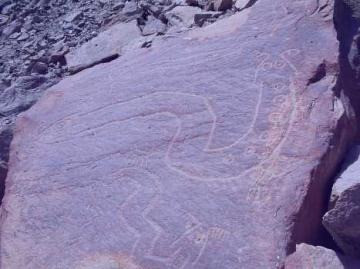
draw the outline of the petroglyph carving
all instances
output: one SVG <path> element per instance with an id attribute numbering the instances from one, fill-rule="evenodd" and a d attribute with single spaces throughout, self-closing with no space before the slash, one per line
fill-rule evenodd
<path id="1" fill-rule="evenodd" d="M 286 117 L 281 113 L 277 112 L 274 112 L 269 115 L 269 120 L 271 123 L 279 125 L 280 124 L 284 123 L 286 121 Z"/>
<path id="2" fill-rule="evenodd" d="M 295 65 L 290 58 L 290 57 L 294 57 L 299 55 L 300 54 L 300 50 L 298 49 L 290 49 L 281 53 L 280 56 L 295 73 L 296 74 L 298 73 L 298 69 Z"/>
<path id="3" fill-rule="evenodd" d="M 121 207 L 120 217 L 122 218 L 124 225 L 128 231 L 132 233 L 134 238 L 135 238 L 131 253 L 132 256 L 143 255 L 149 254 L 143 251 L 152 251 L 151 247 L 154 243 L 153 241 L 157 239 L 162 232 L 162 228 L 149 218 L 148 217 L 149 212 L 153 209 L 156 204 L 158 194 L 161 192 L 161 184 L 157 176 L 143 169 L 141 171 L 138 167 L 137 169 L 125 169 L 119 172 L 119 176 L 122 178 L 128 178 L 136 185 L 136 189 L 127 197 Z"/>
<path id="4" fill-rule="evenodd" d="M 289 206 L 289 201 L 299 204 L 304 198 L 298 187 L 307 187 L 315 159 L 307 157 L 328 146 L 319 143 L 312 125 L 325 126 L 318 133 L 330 132 L 336 125 L 326 106 L 318 113 L 308 111 L 310 99 L 326 90 L 326 79 L 305 89 L 310 71 L 322 61 L 336 63 L 337 42 L 331 35 L 333 27 L 316 30 L 322 26 L 321 18 L 312 19 L 299 8 L 306 0 L 276 2 L 268 0 L 257 3 L 215 24 L 214 28 L 194 29 L 206 32 L 217 29 L 221 32 L 236 25 L 239 29 L 227 35 L 187 40 L 181 38 L 191 33 L 154 43 L 151 48 L 123 54 L 119 59 L 67 78 L 50 90 L 62 92 L 64 96 L 46 104 L 46 97 L 24 114 L 31 122 L 18 125 L 10 163 L 12 169 L 4 202 L 3 228 L 10 231 L 3 233 L 1 267 L 20 268 L 42 266 L 75 269 L 170 269 L 273 268 L 280 267 L 292 237 L 289 221 L 299 208 Z M 310 139 L 303 150 L 305 158 L 292 152 L 297 143 L 303 143 Z M 301 110 L 307 118 L 301 122 L 298 105 L 304 103 Z M 50 255 L 61 249 L 63 255 Z M 15 249 L 19 250 L 13 255 L 5 255 Z M 277 267 L 277 254 L 282 254 Z M 319 105 L 324 102 L 320 94 Z M 30 249 L 34 241 L 37 248 Z M 328 122 L 332 129 L 326 129 Z"/>
<path id="5" fill-rule="evenodd" d="M 286 62 L 282 59 L 280 59 L 276 60 L 273 64 L 273 67 L 277 69 L 282 69 L 286 66 Z"/>
<path id="6" fill-rule="evenodd" d="M 278 105 L 282 105 L 283 103 L 287 103 L 288 101 L 288 96 L 286 95 L 278 95 L 276 96 L 275 96 L 273 100 L 273 104 Z"/>
<path id="7" fill-rule="evenodd" d="M 143 124 L 145 118 L 165 116 L 172 122 L 173 131 L 149 127 L 147 128 L 164 136 L 169 142 L 163 154 L 163 160 L 168 168 L 188 178 L 204 181 L 229 181 L 237 178 L 253 167 L 266 160 L 277 147 L 276 142 L 280 143 L 280 139 L 275 141 L 264 150 L 264 145 L 257 143 L 248 145 L 251 139 L 264 141 L 264 137 L 257 139 L 250 137 L 262 112 L 261 105 L 264 100 L 264 90 L 269 90 L 269 94 L 274 95 L 274 106 L 289 104 L 290 109 L 295 110 L 294 98 L 290 98 L 288 102 L 283 92 L 291 87 L 289 78 L 283 79 L 281 75 L 274 75 L 274 81 L 263 81 L 263 71 L 271 69 L 276 73 L 278 69 L 288 68 L 290 72 L 296 73 L 297 69 L 290 58 L 300 53 L 298 49 L 289 49 L 276 56 L 258 51 L 255 52 L 256 67 L 254 71 L 253 84 L 258 92 L 258 98 L 255 106 L 248 111 L 240 111 L 244 122 L 247 126 L 243 127 L 236 140 L 228 145 L 214 146 L 216 134 L 222 132 L 217 101 L 213 96 L 181 92 L 155 91 L 149 94 L 132 98 L 128 100 L 116 101 L 110 104 L 82 114 L 67 117 L 66 120 L 75 121 L 84 120 L 96 113 L 108 117 L 107 122 L 95 122 L 90 126 L 83 128 L 78 123 L 78 130 L 61 136 L 66 138 L 60 141 L 45 135 L 50 128 L 43 130 L 43 143 L 60 143 L 79 137 L 88 137 L 92 134 L 94 138 L 104 127 L 109 128 L 113 125 L 125 124 L 132 121 L 138 121 Z M 135 151 L 128 153 L 129 166 L 147 168 L 154 156 Z M 284 128 L 283 133 L 291 124 L 290 120 L 292 113 L 275 111 L 268 116 L 271 124 Z M 197 162 L 186 162 L 189 154 L 197 156 Z M 196 133 L 194 128 L 200 124 L 203 130 L 200 136 Z M 194 142 L 198 145 L 204 145 L 196 152 L 192 152 Z M 113 108 L 120 112 L 111 119 L 110 112 Z M 243 164 L 248 163 L 245 167 L 237 165 L 238 161 Z M 252 158 L 257 152 L 261 153 L 256 159 Z M 228 156 L 240 156 L 236 160 Z M 64 119 L 57 124 L 65 124 Z M 123 115 L 121 119 L 117 115 Z"/>
<path id="8" fill-rule="evenodd" d="M 203 232 L 199 231 L 194 234 L 192 239 L 195 244 L 204 244 L 208 239 L 208 234 L 205 232 Z"/>
<path id="9" fill-rule="evenodd" d="M 247 196 L 247 200 L 254 202 L 263 202 L 271 200 L 271 195 L 267 190 L 266 186 L 267 182 L 266 182 L 265 178 L 258 178 L 260 179 L 256 180 L 254 186 L 250 188 Z"/>
<path id="10" fill-rule="evenodd" d="M 211 227 L 208 232 L 208 235 L 210 239 L 221 240 L 223 240 L 226 236 L 230 234 L 230 232 L 222 228 L 216 227 Z"/>
<path id="11" fill-rule="evenodd" d="M 274 90 L 275 93 L 281 93 L 286 87 L 286 85 L 282 82 L 278 82 L 270 86 L 272 90 Z"/>

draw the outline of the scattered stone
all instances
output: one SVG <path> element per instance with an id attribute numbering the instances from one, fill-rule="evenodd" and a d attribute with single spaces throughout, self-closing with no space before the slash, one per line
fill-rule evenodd
<path id="1" fill-rule="evenodd" d="M 235 5 L 234 5 L 237 10 L 241 10 L 245 8 L 249 4 L 250 0 L 236 0 Z"/>
<path id="2" fill-rule="evenodd" d="M 350 258 L 341 255 L 332 250 L 319 246 L 313 246 L 302 243 L 296 246 L 296 252 L 286 258 L 285 269 L 349 269 L 353 269 L 360 268 L 360 260 L 354 260 Z"/>
<path id="3" fill-rule="evenodd" d="M 349 153 L 348 157 L 341 172 L 334 185 L 332 191 L 329 211 L 323 216 L 323 224 L 333 237 L 337 244 L 346 254 L 360 258 L 360 161 L 359 157 L 360 153 L 360 146 L 354 146 Z"/>
<path id="4" fill-rule="evenodd" d="M 169 7 L 164 10 L 164 6 L 160 5 L 155 5 L 151 2 L 146 1 L 142 1 L 141 3 L 140 1 L 140 7 L 144 10 L 157 18 L 158 18 L 163 15 L 161 14 L 162 12 L 165 13 L 169 8 Z M 175 6 L 171 6 L 170 9 L 174 7 Z"/>
<path id="5" fill-rule="evenodd" d="M 121 53 L 122 48 L 141 36 L 139 29 L 135 21 L 127 23 L 121 23 L 113 25 L 107 30 L 101 33 L 96 37 L 66 55 L 66 62 L 71 73 L 75 73 L 102 62 L 118 57 Z"/>
<path id="6" fill-rule="evenodd" d="M 22 32 L 18 38 L 17 36 L 17 40 L 20 41 L 24 41 L 28 39 L 29 38 L 29 34 L 25 32 Z"/>
<path id="7" fill-rule="evenodd" d="M 214 6 L 214 10 L 217 11 L 225 11 L 232 8 L 232 0 L 214 0 L 213 4 Z"/>
<path id="8" fill-rule="evenodd" d="M 98 0 L 99 3 L 103 6 L 109 3 L 109 0 Z"/>
<path id="9" fill-rule="evenodd" d="M 186 3 L 191 6 L 198 6 L 199 5 L 198 0 L 186 0 Z"/>
<path id="10" fill-rule="evenodd" d="M 11 4 L 7 5 L 2 8 L 1 13 L 5 15 L 11 15 L 11 13 L 14 9 L 14 8 L 16 5 L 16 3 Z"/>
<path id="11" fill-rule="evenodd" d="M 119 2 L 115 4 L 114 5 L 112 9 L 115 11 L 122 9 L 125 5 L 124 2 Z"/>
<path id="12" fill-rule="evenodd" d="M 152 45 L 152 41 L 146 41 L 142 43 L 141 48 L 150 48 Z"/>
<path id="13" fill-rule="evenodd" d="M 8 37 L 14 33 L 17 32 L 19 32 L 21 28 L 21 23 L 17 21 L 13 21 L 15 22 L 12 22 L 7 26 L 3 29 L 2 34 L 3 35 L 6 37 Z"/>
<path id="14" fill-rule="evenodd" d="M 42 49 L 47 47 L 48 45 L 48 43 L 44 40 L 40 40 L 38 43 L 39 48 Z"/>
<path id="15" fill-rule="evenodd" d="M 218 17 L 223 13 L 219 12 L 215 12 L 207 11 L 209 12 L 204 12 L 196 14 L 195 13 L 194 20 L 195 24 L 201 27 L 203 26 L 205 22 L 215 22 Z"/>
<path id="16" fill-rule="evenodd" d="M 194 24 L 194 19 L 195 15 L 201 13 L 202 11 L 199 7 L 185 6 L 178 6 L 166 13 L 165 16 L 171 26 L 174 26 L 181 30 L 189 28 L 193 26 Z"/>
<path id="17" fill-rule="evenodd" d="M 55 64 L 55 65 L 60 64 L 58 65 L 62 66 L 66 65 L 66 61 L 65 54 L 69 52 L 69 48 L 67 47 L 60 51 L 55 51 L 50 54 L 50 61 L 48 62 Z"/>
<path id="18" fill-rule="evenodd" d="M 8 37 L 11 39 L 16 39 L 21 36 L 21 33 L 20 32 L 16 32 L 12 34 Z"/>
<path id="19" fill-rule="evenodd" d="M 159 34 L 164 34 L 166 31 L 166 26 L 162 21 L 151 16 L 149 16 L 143 28 L 142 29 L 142 34 L 146 36 L 146 35 Z"/>
<path id="20" fill-rule="evenodd" d="M 9 16 L 0 14 L 0 25 L 2 25 L 6 23 L 9 19 Z"/>
<path id="21" fill-rule="evenodd" d="M 213 0 L 186 0 L 186 3 L 191 6 L 197 6 L 199 7 L 204 8 L 210 4 Z"/>
<path id="22" fill-rule="evenodd" d="M 17 79 L 15 85 L 16 88 L 20 88 L 26 90 L 34 89 L 46 82 L 46 77 L 44 76 L 37 75 L 33 75 L 31 76 L 24 76 Z"/>
<path id="23" fill-rule="evenodd" d="M 64 21 L 68 22 L 69 23 L 73 23 L 75 21 L 79 20 L 82 16 L 82 12 L 78 10 L 76 11 L 75 11 L 67 15 L 64 19 Z"/>
<path id="24" fill-rule="evenodd" d="M 122 8 L 122 13 L 128 16 L 140 15 L 142 12 L 142 11 L 139 7 L 135 1 L 128 1 L 126 2 L 125 3 L 123 10 Z"/>
<path id="25" fill-rule="evenodd" d="M 15 115 L 19 113 L 24 111 L 33 105 L 38 98 L 40 93 L 36 89 L 40 86 L 46 82 L 47 78 L 45 76 L 35 75 L 30 76 L 25 76 L 18 78 L 14 84 L 3 91 L 0 95 L 0 114 L 8 116 Z"/>
<path id="26" fill-rule="evenodd" d="M 6 6 L 11 4 L 11 0 L 0 0 L 0 11 Z"/>
<path id="27" fill-rule="evenodd" d="M 11 85 L 9 85 L 3 81 L 0 81 L 0 93 L 4 91 L 4 90 L 10 86 Z"/>
<path id="28" fill-rule="evenodd" d="M 33 73 L 42 74 L 46 74 L 48 71 L 48 67 L 46 63 L 41 62 L 37 62 L 33 65 L 32 70 Z"/>

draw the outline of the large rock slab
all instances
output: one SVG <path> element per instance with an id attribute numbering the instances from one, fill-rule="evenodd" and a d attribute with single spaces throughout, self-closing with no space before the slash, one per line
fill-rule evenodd
<path id="1" fill-rule="evenodd" d="M 127 23 L 120 23 L 113 25 L 108 29 L 89 41 L 67 54 L 66 57 L 67 65 L 71 73 L 75 73 L 87 68 L 91 67 L 102 62 L 105 62 L 115 58 L 122 54 L 122 50 L 141 36 L 140 30 L 137 25 L 136 21 L 132 21 Z"/>
<path id="2" fill-rule="evenodd" d="M 347 106 L 331 91 L 336 83 L 338 46 L 331 18 L 325 16 L 317 1 L 281 1 L 263 0 L 240 13 L 204 28 L 157 44 L 154 48 L 128 53 L 115 61 L 86 70 L 64 80 L 48 91 L 38 103 L 18 118 L 15 136 L 11 147 L 10 166 L 1 213 L 0 268 L 62 268 L 163 268 L 226 269 L 241 268 L 281 268 L 288 253 L 295 248 L 295 242 L 315 240 L 324 205 L 320 191 L 326 192 L 326 184 L 351 134 L 345 127 Z"/>
<path id="3" fill-rule="evenodd" d="M 197 7 L 187 6 L 177 6 L 165 14 L 166 19 L 167 19 L 169 24 L 172 26 L 177 30 L 181 31 L 193 26 L 195 22 L 194 18 L 196 14 L 201 14 L 202 12 L 201 8 Z"/>
<path id="4" fill-rule="evenodd" d="M 360 150 L 360 146 L 356 145 L 349 152 L 342 171 L 333 186 L 331 197 L 330 210 L 324 215 L 323 220 L 324 225 L 333 237 L 340 248 L 347 254 L 353 256 L 360 257 L 360 162 L 359 158 Z"/>
<path id="5" fill-rule="evenodd" d="M 360 267 L 360 261 L 349 258 L 341 255 L 330 249 L 325 248 L 320 246 L 313 246 L 305 244 L 300 244 L 296 246 L 296 252 L 289 256 L 286 260 L 285 269 L 317 269 L 321 268 L 328 269 L 355 269 Z"/>

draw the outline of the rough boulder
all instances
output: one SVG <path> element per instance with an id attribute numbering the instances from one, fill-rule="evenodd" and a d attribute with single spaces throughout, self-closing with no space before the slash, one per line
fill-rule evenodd
<path id="1" fill-rule="evenodd" d="M 1 211 L 0 267 L 29 269 L 98 268 L 175 269 L 184 268 L 195 269 L 282 268 L 287 255 L 294 250 L 297 242 L 316 242 L 326 201 L 322 200 L 330 179 L 353 133 L 349 125 L 350 106 L 344 101 L 347 94 L 336 88 L 338 75 L 338 45 L 332 19 L 332 1 L 301 0 L 293 1 L 262 0 L 234 15 L 210 25 L 158 43 L 150 48 L 127 53 L 118 59 L 80 72 L 63 80 L 46 92 L 38 103 L 18 118 L 11 150 L 5 195 Z"/>

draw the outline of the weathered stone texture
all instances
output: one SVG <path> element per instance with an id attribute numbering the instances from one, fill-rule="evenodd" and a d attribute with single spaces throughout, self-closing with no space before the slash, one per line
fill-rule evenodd
<path id="1" fill-rule="evenodd" d="M 348 269 L 355 269 L 360 267 L 360 261 L 354 260 L 350 258 L 341 255 L 330 249 L 325 248 L 320 246 L 313 246 L 305 244 L 301 244 L 296 246 L 296 252 L 288 257 L 287 258 L 285 264 L 285 269 Z"/>
<path id="2" fill-rule="evenodd" d="M 332 191 L 329 211 L 324 215 L 323 220 L 324 225 L 329 231 L 340 248 L 347 254 L 353 256 L 360 257 L 360 162 L 359 158 L 360 146 L 355 146 L 348 152 L 348 157 L 344 164 L 343 170 L 340 174 L 333 186 Z"/>
<path id="3" fill-rule="evenodd" d="M 122 49 L 141 36 L 140 31 L 135 21 L 131 21 L 133 22 L 125 23 L 115 24 L 105 31 L 101 33 L 96 37 L 90 41 L 84 44 L 77 49 L 72 51 L 66 55 L 66 59 L 68 67 L 71 73 L 75 73 L 84 69 L 111 58 L 119 56 L 122 52 Z"/>
<path id="4" fill-rule="evenodd" d="M 324 191 L 331 169 L 321 170 L 323 162 L 331 168 L 337 163 L 346 144 L 343 140 L 349 130 L 337 127 L 346 121 L 347 108 L 333 92 L 337 74 L 336 66 L 338 46 L 331 19 L 324 17 L 317 1 L 282 1 L 264 0 L 239 13 L 203 29 L 160 43 L 150 49 L 128 53 L 119 59 L 81 72 L 64 80 L 48 91 L 38 103 L 18 119 L 15 137 L 12 144 L 10 166 L 1 216 L 1 268 L 47 269 L 80 268 L 144 268 L 149 269 L 192 268 L 196 269 L 279 268 L 283 265 L 285 257 L 296 242 L 314 240 L 324 204 L 320 201 L 319 192 Z M 315 187 L 316 195 L 308 191 Z"/>

